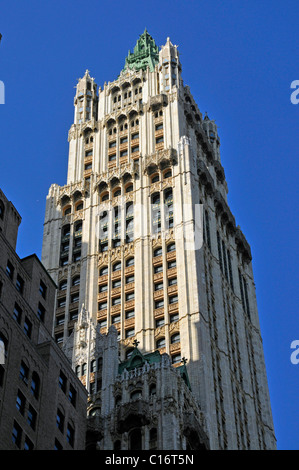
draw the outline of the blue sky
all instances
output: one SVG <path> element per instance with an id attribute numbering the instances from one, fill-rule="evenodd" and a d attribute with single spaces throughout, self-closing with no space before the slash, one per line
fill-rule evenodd
<path id="1" fill-rule="evenodd" d="M 146 27 L 159 45 L 165 44 L 168 35 L 179 47 L 184 83 L 188 85 L 202 113 L 206 111 L 217 123 L 221 140 L 221 156 L 229 188 L 228 200 L 233 213 L 251 245 L 261 327 L 278 449 L 299 449 L 299 367 L 290 363 L 291 342 L 299 338 L 298 307 L 298 137 L 299 106 L 291 103 L 291 81 L 299 79 L 298 55 L 299 45 L 298 27 L 299 1 L 252 0 L 198 1 L 161 0 L 120 2 L 55 0 L 0 1 L 0 31 L 3 35 L 0 51 L 0 78 L 5 84 L 5 105 L 0 105 L 0 186 L 19 211 L 23 219 L 21 226 L 17 250 L 21 257 L 34 253 L 41 256 L 45 199 L 50 185 L 55 182 L 61 185 L 66 183 L 68 149 L 67 134 L 73 119 L 73 105 L 74 87 L 87 68 L 99 85 L 115 79 L 123 67 L 126 55 Z"/>

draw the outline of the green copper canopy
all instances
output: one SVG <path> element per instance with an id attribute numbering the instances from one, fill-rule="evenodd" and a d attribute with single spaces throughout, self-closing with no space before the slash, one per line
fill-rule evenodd
<path id="1" fill-rule="evenodd" d="M 147 31 L 146 28 L 144 32 L 138 39 L 133 53 L 129 50 L 128 56 L 126 57 L 125 66 L 123 70 L 129 69 L 140 70 L 140 69 L 145 70 L 149 66 L 150 72 L 154 71 L 155 66 L 159 61 L 159 49 L 154 40 Z"/>

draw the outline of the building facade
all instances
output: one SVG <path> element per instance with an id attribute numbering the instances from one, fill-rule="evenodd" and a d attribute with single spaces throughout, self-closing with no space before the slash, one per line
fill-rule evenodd
<path id="1" fill-rule="evenodd" d="M 181 75 L 182 70 L 177 47 L 168 39 L 160 50 L 146 29 L 126 59 L 124 68 L 117 79 L 98 88 L 88 71 L 78 82 L 74 102 L 74 121 L 69 132 L 69 153 L 67 183 L 63 188 L 53 183 L 47 198 L 43 242 L 42 261 L 58 286 L 58 292 L 53 335 L 63 348 L 68 344 L 83 305 L 103 336 L 113 324 L 116 329 L 121 363 L 127 361 L 135 350 L 134 341 L 139 341 L 138 351 L 144 356 L 159 351 L 160 355 L 167 354 L 173 368 L 181 367 L 181 360 L 185 358 L 192 394 L 204 417 L 203 426 L 211 449 L 275 449 L 275 439 L 257 308 L 250 247 L 230 210 L 227 200 L 228 189 L 220 157 L 220 141 L 215 122 L 202 115 Z M 81 378 L 88 388 L 91 382 L 91 363 L 87 362 Z"/>
<path id="2" fill-rule="evenodd" d="M 4 350 L 4 356 L 0 357 L 0 450 L 28 450 L 85 449 L 87 391 L 75 375 L 69 362 L 52 337 L 52 327 L 57 287 L 35 254 L 21 260 L 15 252 L 18 228 L 22 218 L 0 189 L 0 342 Z"/>

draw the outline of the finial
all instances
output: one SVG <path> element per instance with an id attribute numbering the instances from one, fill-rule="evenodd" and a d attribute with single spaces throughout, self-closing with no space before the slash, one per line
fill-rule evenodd
<path id="1" fill-rule="evenodd" d="M 133 345 L 137 348 L 140 342 L 139 341 L 138 342 L 136 338 L 133 342 Z"/>
<path id="2" fill-rule="evenodd" d="M 184 356 L 181 360 L 181 362 L 185 365 L 187 362 L 187 360 Z"/>

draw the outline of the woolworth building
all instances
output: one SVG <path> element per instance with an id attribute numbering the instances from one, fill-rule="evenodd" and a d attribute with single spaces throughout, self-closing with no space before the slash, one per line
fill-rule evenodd
<path id="1" fill-rule="evenodd" d="M 47 198 L 43 242 L 42 261 L 58 287 L 53 335 L 71 362 L 74 370 L 89 392 L 86 448 L 91 450 L 166 449 L 272 449 L 276 447 L 257 306 L 250 247 L 227 203 L 228 188 L 220 156 L 220 140 L 215 122 L 201 113 L 187 85 L 183 83 L 178 48 L 167 38 L 166 44 L 159 48 L 146 29 L 128 55 L 117 79 L 99 88 L 88 70 L 78 82 L 74 99 L 74 121 L 68 133 L 69 148 L 67 185 L 51 185 Z"/>

